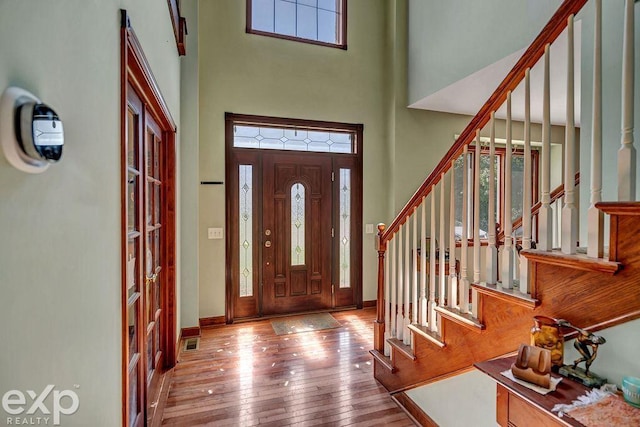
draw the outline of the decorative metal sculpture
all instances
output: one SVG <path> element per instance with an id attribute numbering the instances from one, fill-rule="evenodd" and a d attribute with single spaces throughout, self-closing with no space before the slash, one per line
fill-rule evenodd
<path id="1" fill-rule="evenodd" d="M 607 379 L 590 372 L 590 367 L 596 358 L 599 346 L 607 342 L 602 336 L 598 336 L 588 331 L 577 327 L 562 319 L 558 319 L 558 325 L 565 328 L 569 328 L 578 332 L 578 336 L 574 342 L 574 347 L 579 353 L 581 357 L 575 360 L 572 366 L 566 365 L 559 369 L 560 374 L 578 381 L 590 387 L 598 387 L 605 383 Z M 585 369 L 578 367 L 579 364 L 585 362 Z"/>

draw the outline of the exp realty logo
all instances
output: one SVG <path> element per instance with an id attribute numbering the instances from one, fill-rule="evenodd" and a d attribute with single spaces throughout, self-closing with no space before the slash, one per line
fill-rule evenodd
<path id="1" fill-rule="evenodd" d="M 39 394 L 32 390 L 27 390 L 26 393 L 18 390 L 8 390 L 2 397 L 2 408 L 8 416 L 5 419 L 7 425 L 60 425 L 61 415 L 72 415 L 79 409 L 79 397 L 73 390 L 57 390 L 54 385 L 47 385 Z M 47 398 L 51 395 L 51 399 Z"/>

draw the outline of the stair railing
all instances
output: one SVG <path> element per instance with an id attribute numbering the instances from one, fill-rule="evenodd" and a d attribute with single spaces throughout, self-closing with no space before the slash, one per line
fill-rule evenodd
<path id="1" fill-rule="evenodd" d="M 411 345 L 411 331 L 420 332 L 437 343 L 441 333 L 439 317 L 444 315 L 458 322 L 482 328 L 478 318 L 478 287 L 484 272 L 486 284 L 525 298 L 530 293 L 528 263 L 524 257 L 518 258 L 516 248 L 529 249 L 537 239 L 537 249 L 550 251 L 560 240 L 564 254 L 575 254 L 577 243 L 576 143 L 574 118 L 573 19 L 588 0 L 565 0 L 540 33 L 389 226 L 378 225 L 378 306 L 373 349 L 388 356 L 390 352 L 389 342 Z M 565 29 L 567 33 L 567 105 L 565 131 L 564 177 L 562 186 L 550 191 L 551 160 L 550 79 L 550 46 Z M 513 222 L 511 211 L 512 94 L 521 83 L 525 92 L 523 216 Z M 544 71 L 541 166 L 539 202 L 532 206 L 531 161 L 530 69 L 543 58 Z M 489 135 L 489 224 L 502 217 L 500 233 L 492 225 L 484 235 L 480 228 L 480 173 L 481 133 L 488 130 Z M 593 0 L 596 4 L 596 33 L 594 46 L 594 131 L 593 152 L 598 153 L 601 131 L 601 48 L 601 0 Z M 495 114 L 506 106 L 506 141 L 504 167 L 500 172 L 504 183 L 504 204 L 496 207 L 499 189 L 495 188 Z M 626 0 L 623 69 L 631 83 L 623 82 L 623 93 L 632 88 L 633 64 L 633 0 Z M 624 118 L 632 116 L 633 101 L 627 102 L 624 94 L 622 156 L 635 155 L 632 137 L 633 123 Z M 596 228 L 594 240 L 589 242 L 590 252 L 602 256 L 602 218 L 589 216 L 589 227 Z M 596 164 L 591 173 L 591 205 L 600 202 L 601 172 Z M 455 167 L 462 163 L 461 198 L 456 188 Z M 456 206 L 461 203 L 461 224 L 456 223 Z M 486 238 L 485 265 L 481 265 L 481 249 Z M 620 178 L 624 181 L 635 180 L 634 171 Z M 562 214 L 558 216 L 558 208 L 553 205 L 563 198 Z M 523 229 L 518 238 L 512 232 L 516 229 Z M 562 225 L 554 225 L 554 216 Z M 563 236 L 553 236 L 560 229 Z M 473 176 L 466 172 L 473 169 Z"/>

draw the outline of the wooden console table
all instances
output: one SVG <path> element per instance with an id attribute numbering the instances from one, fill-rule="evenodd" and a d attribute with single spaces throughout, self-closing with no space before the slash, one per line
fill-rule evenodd
<path id="1" fill-rule="evenodd" d="M 558 384 L 556 390 L 546 395 L 542 395 L 519 384 L 502 375 L 501 372 L 509 369 L 515 360 L 515 356 L 476 363 L 475 367 L 497 381 L 497 421 L 500 426 L 506 427 L 551 426 L 564 426 L 583 427 L 585 426 L 566 414 L 561 418 L 550 410 L 557 404 L 568 404 L 585 394 L 589 389 L 581 384 L 565 378 Z"/>

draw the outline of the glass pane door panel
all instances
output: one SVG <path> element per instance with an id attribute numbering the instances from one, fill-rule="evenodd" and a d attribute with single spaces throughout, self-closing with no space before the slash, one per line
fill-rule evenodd
<path id="1" fill-rule="evenodd" d="M 141 409 L 140 401 L 138 398 L 138 381 L 140 370 L 140 363 L 136 362 L 134 369 L 130 370 L 129 377 L 129 425 L 130 427 L 135 425 L 136 418 L 138 414 L 142 412 Z"/>
<path id="2" fill-rule="evenodd" d="M 136 146 L 137 141 L 135 137 L 138 120 L 138 116 L 130 109 L 128 109 L 127 114 L 127 165 L 135 169 L 139 168 L 138 167 L 137 159 L 138 161 Z"/>
<path id="3" fill-rule="evenodd" d="M 154 138 L 153 151 L 153 161 L 154 163 L 153 172 L 152 176 L 157 179 L 160 179 L 160 162 L 161 160 L 159 152 L 160 148 L 160 139 L 157 137 Z"/>
<path id="4" fill-rule="evenodd" d="M 152 267 L 151 273 L 157 273 L 160 265 L 161 258 L 160 255 L 160 235 L 161 229 L 158 228 L 152 231 L 148 234 L 149 238 L 148 243 L 152 255 L 152 259 L 151 263 Z"/>
<path id="5" fill-rule="evenodd" d="M 147 185 L 147 212 L 146 214 L 147 218 L 146 220 L 148 225 L 154 225 L 154 220 L 153 216 L 155 203 L 155 186 L 152 181 L 148 180 Z"/>
<path id="6" fill-rule="evenodd" d="M 305 265 L 305 188 L 303 184 L 299 183 L 294 183 L 291 188 L 291 266 L 301 265 Z"/>
<path id="7" fill-rule="evenodd" d="M 128 336 L 129 346 L 128 344 L 129 352 L 129 361 L 131 361 L 135 355 L 139 352 L 138 347 L 137 323 L 137 319 L 139 299 L 138 299 L 130 305 L 128 311 Z"/>
<path id="8" fill-rule="evenodd" d="M 150 332 L 147 336 L 147 347 L 146 351 L 147 361 L 147 376 L 149 379 L 153 372 L 154 368 L 154 356 L 155 352 L 153 350 L 153 336 Z"/>
<path id="9" fill-rule="evenodd" d="M 137 205 L 139 182 L 138 177 L 135 173 L 130 171 L 128 174 L 127 189 L 127 223 L 129 232 L 138 230 L 137 224 L 138 204 Z"/>
<path id="10" fill-rule="evenodd" d="M 160 285 L 161 281 L 160 280 L 160 276 L 158 276 L 155 286 L 154 293 L 155 298 L 154 303 L 154 307 L 156 311 L 160 309 L 161 305 L 160 306 L 161 300 Z"/>
<path id="11" fill-rule="evenodd" d="M 160 213 L 161 199 L 161 183 L 154 183 L 153 188 L 154 195 L 153 200 L 153 224 L 157 224 L 161 223 Z"/>
<path id="12" fill-rule="evenodd" d="M 157 356 L 157 354 L 160 350 L 160 321 L 160 317 L 158 317 L 157 321 L 154 327 L 154 333 L 153 331 L 154 339 L 154 355 Z"/>
<path id="13" fill-rule="evenodd" d="M 147 147 L 146 151 L 147 159 L 147 175 L 152 177 L 156 175 L 156 171 L 155 169 L 156 163 L 155 156 L 154 143 L 155 137 L 152 131 L 148 129 L 147 132 Z"/>
<path id="14" fill-rule="evenodd" d="M 138 238 L 133 238 L 128 241 L 127 264 L 127 300 L 129 300 L 134 293 L 138 292 L 139 288 L 139 284 L 137 283 L 139 275 Z"/>

